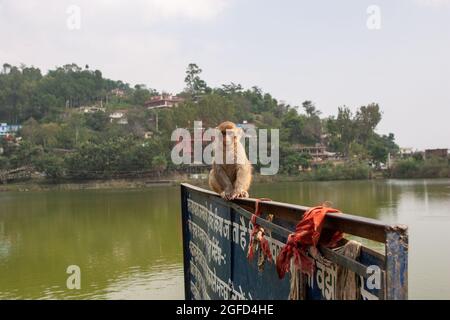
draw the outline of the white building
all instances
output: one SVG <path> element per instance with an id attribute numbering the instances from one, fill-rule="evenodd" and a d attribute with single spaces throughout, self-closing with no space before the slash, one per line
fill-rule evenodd
<path id="1" fill-rule="evenodd" d="M 21 125 L 9 125 L 6 123 L 0 123 L 0 136 L 5 136 L 9 134 L 14 134 L 21 129 Z"/>
<path id="2" fill-rule="evenodd" d="M 117 124 L 128 124 L 128 121 L 126 117 L 127 110 L 118 110 L 116 111 L 115 111 L 109 115 L 110 121 L 112 124 L 115 120 Z"/>
<path id="3" fill-rule="evenodd" d="M 255 125 L 251 123 L 248 123 L 245 119 L 243 122 L 236 125 L 237 127 L 242 129 L 246 138 L 255 138 L 257 135 L 257 130 Z"/>
<path id="4" fill-rule="evenodd" d="M 83 106 L 78 109 L 80 113 L 89 114 L 99 112 L 105 112 L 106 110 L 106 108 L 95 106 Z"/>
<path id="5" fill-rule="evenodd" d="M 150 110 L 153 109 L 164 108 L 168 108 L 176 106 L 181 102 L 185 100 L 184 99 L 176 96 L 165 94 L 161 95 L 160 95 L 152 97 L 147 101 L 145 103 L 145 107 Z"/>

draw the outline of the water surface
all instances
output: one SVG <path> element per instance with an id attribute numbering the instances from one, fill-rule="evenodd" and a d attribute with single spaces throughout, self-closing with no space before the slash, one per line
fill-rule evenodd
<path id="1" fill-rule="evenodd" d="M 156 187 L 142 190 L 103 190 L 28 192 L 0 192 L 0 299 L 24 298 L 29 299 L 183 299 L 183 279 L 180 208 L 179 201 L 179 187 Z M 252 196 L 311 206 L 327 201 L 343 211 L 392 223 L 402 223 L 409 226 L 409 298 L 426 298 L 450 299 L 450 251 L 447 246 L 450 241 L 450 179 L 440 180 L 401 180 L 283 183 L 259 184 L 252 187 Z M 81 290 L 69 290 L 66 286 L 66 270 L 69 265 L 78 265 L 81 270 Z"/>

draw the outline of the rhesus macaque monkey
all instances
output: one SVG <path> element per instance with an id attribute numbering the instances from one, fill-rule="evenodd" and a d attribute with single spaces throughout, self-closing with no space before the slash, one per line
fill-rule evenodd
<path id="1" fill-rule="evenodd" d="M 249 197 L 248 191 L 251 183 L 252 175 L 252 167 L 245 153 L 245 149 L 241 143 L 240 139 L 244 131 L 238 127 L 232 122 L 227 121 L 220 124 L 217 128 L 221 133 L 223 140 L 221 145 L 220 141 L 216 141 L 215 156 L 209 176 L 209 184 L 212 190 L 220 194 L 222 198 L 229 200 L 237 198 L 245 198 Z M 222 161 L 218 161 L 221 157 Z"/>

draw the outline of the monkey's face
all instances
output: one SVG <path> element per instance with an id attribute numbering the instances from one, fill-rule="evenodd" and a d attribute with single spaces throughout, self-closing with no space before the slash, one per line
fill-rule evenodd
<path id="1" fill-rule="evenodd" d="M 225 146 L 229 146 L 233 144 L 235 140 L 235 134 L 234 130 L 227 130 L 227 132 L 222 132 L 223 144 Z"/>
<path id="2" fill-rule="evenodd" d="M 238 142 L 242 135 L 242 129 L 238 128 L 234 127 L 236 128 L 226 130 L 221 132 L 222 133 L 223 143 L 224 146 L 230 146 Z"/>
<path id="3" fill-rule="evenodd" d="M 216 128 L 221 132 L 223 144 L 224 148 L 225 147 L 233 146 L 236 142 L 238 142 L 241 137 L 243 132 L 241 128 L 236 127 L 236 126 L 233 122 L 227 121 L 222 123 Z"/>

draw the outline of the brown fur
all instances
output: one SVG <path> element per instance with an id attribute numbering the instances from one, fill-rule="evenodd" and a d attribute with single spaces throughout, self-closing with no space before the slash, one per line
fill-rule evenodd
<path id="1" fill-rule="evenodd" d="M 249 196 L 248 191 L 249 190 L 252 178 L 252 167 L 245 153 L 244 148 L 240 142 L 240 129 L 232 122 L 227 121 L 220 124 L 217 129 L 221 131 L 224 138 L 223 147 L 223 152 L 222 156 L 223 160 L 223 164 L 219 164 L 214 161 L 209 176 L 209 184 L 212 190 L 218 193 L 225 199 L 230 200 L 237 198 L 245 198 Z M 226 146 L 225 137 L 227 131 L 232 131 L 234 135 L 233 138 L 233 146 L 227 145 Z M 231 151 L 233 154 L 231 159 L 234 159 L 233 163 L 227 165 L 225 160 Z M 237 160 L 239 156 L 240 161 Z"/>

